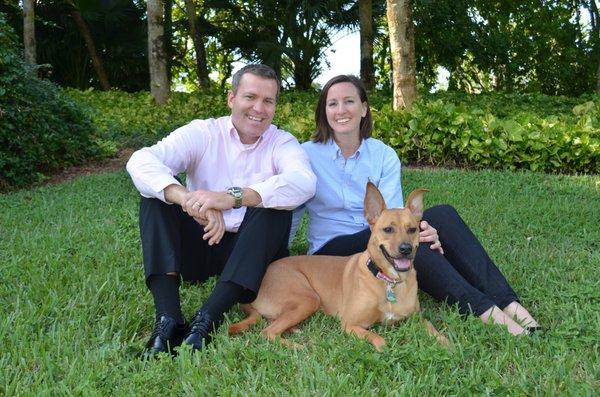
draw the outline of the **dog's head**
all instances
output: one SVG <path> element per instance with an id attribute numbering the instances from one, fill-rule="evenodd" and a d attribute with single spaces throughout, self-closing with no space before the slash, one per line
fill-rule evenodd
<path id="1" fill-rule="evenodd" d="M 384 274 L 394 280 L 403 280 L 406 276 L 406 272 L 410 270 L 419 244 L 419 225 L 423 212 L 423 194 L 429 190 L 423 189 L 417 189 L 411 192 L 403 209 L 387 209 L 382 195 L 373 183 L 368 181 L 364 204 L 365 217 L 371 227 L 371 235 L 368 245 L 368 251 L 371 258 Z"/>

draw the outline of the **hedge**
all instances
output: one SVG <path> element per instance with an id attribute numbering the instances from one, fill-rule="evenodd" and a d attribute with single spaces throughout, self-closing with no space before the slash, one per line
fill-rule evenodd
<path id="1" fill-rule="evenodd" d="M 94 158 L 113 155 L 115 150 L 109 142 L 103 141 L 94 134 L 94 125 L 86 112 L 56 86 L 49 82 L 36 77 L 35 69 L 24 63 L 17 38 L 5 19 L 4 14 L 0 13 L 0 191 L 22 186 L 42 180 L 46 173 Z"/>
<path id="2" fill-rule="evenodd" d="M 390 96 L 382 93 L 374 93 L 371 97 L 371 106 L 375 125 L 374 136 L 393 146 L 404 164 L 435 165 L 498 169 L 521 169 L 557 173 L 600 173 L 600 97 L 592 96 L 578 98 L 556 97 L 541 95 L 503 93 L 482 95 L 447 93 L 423 96 L 414 106 L 411 112 L 403 111 L 396 112 L 391 109 Z M 67 94 L 92 108 L 94 124 L 104 132 L 104 137 L 120 146 L 136 147 L 152 143 L 176 128 L 195 118 L 217 117 L 229 113 L 224 94 L 216 92 L 192 93 L 174 93 L 166 107 L 155 106 L 148 93 L 129 94 L 115 91 L 107 92 L 69 90 Z M 314 129 L 314 105 L 319 94 L 315 92 L 284 92 L 279 100 L 275 121 L 276 125 L 293 133 L 302 141 L 308 140 Z"/>

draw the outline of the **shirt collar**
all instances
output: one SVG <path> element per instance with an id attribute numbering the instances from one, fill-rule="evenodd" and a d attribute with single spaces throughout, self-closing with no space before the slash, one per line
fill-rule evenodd
<path id="1" fill-rule="evenodd" d="M 326 144 L 328 146 L 331 156 L 332 160 L 335 160 L 339 158 L 343 158 L 341 151 L 338 145 L 333 138 L 330 138 Z M 366 139 L 362 139 L 358 149 L 350 158 L 358 158 L 362 151 L 366 150 L 366 142 L 365 144 Z"/>
<path id="2" fill-rule="evenodd" d="M 240 139 L 236 129 L 232 122 L 231 116 L 228 116 L 227 123 L 227 131 L 229 131 L 229 135 L 231 139 L 238 143 L 239 145 L 244 146 Z M 263 134 L 259 138 L 255 143 L 245 149 L 252 149 L 259 145 L 259 143 L 263 141 L 268 135 L 272 134 L 275 127 L 272 123 Z"/>

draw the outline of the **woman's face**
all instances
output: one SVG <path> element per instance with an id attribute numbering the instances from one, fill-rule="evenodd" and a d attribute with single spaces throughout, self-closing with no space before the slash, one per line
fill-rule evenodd
<path id="1" fill-rule="evenodd" d="M 367 111 L 367 106 L 366 102 L 361 102 L 359 93 L 356 87 L 350 82 L 341 82 L 331 86 L 327 94 L 326 105 L 326 110 L 327 122 L 333 131 L 334 135 L 344 134 L 360 136 L 360 124 L 361 118 L 365 116 Z"/>

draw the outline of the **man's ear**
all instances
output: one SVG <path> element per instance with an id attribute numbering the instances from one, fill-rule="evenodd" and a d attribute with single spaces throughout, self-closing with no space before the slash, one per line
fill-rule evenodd
<path id="1" fill-rule="evenodd" d="M 232 108 L 232 104 L 234 96 L 235 98 L 235 93 L 234 95 L 233 91 L 229 91 L 227 97 L 227 103 L 229 108 Z"/>
<path id="2" fill-rule="evenodd" d="M 416 217 L 420 220 L 423 214 L 423 196 L 425 192 L 429 192 L 428 189 L 419 188 L 414 190 L 410 193 L 406 203 L 406 205 L 410 210 L 413 214 Z"/>
<path id="3" fill-rule="evenodd" d="M 370 226 L 374 224 L 381 213 L 386 207 L 384 199 L 380 192 L 377 188 L 372 182 L 368 181 L 366 187 L 366 192 L 364 202 L 364 209 L 365 217 Z"/>

